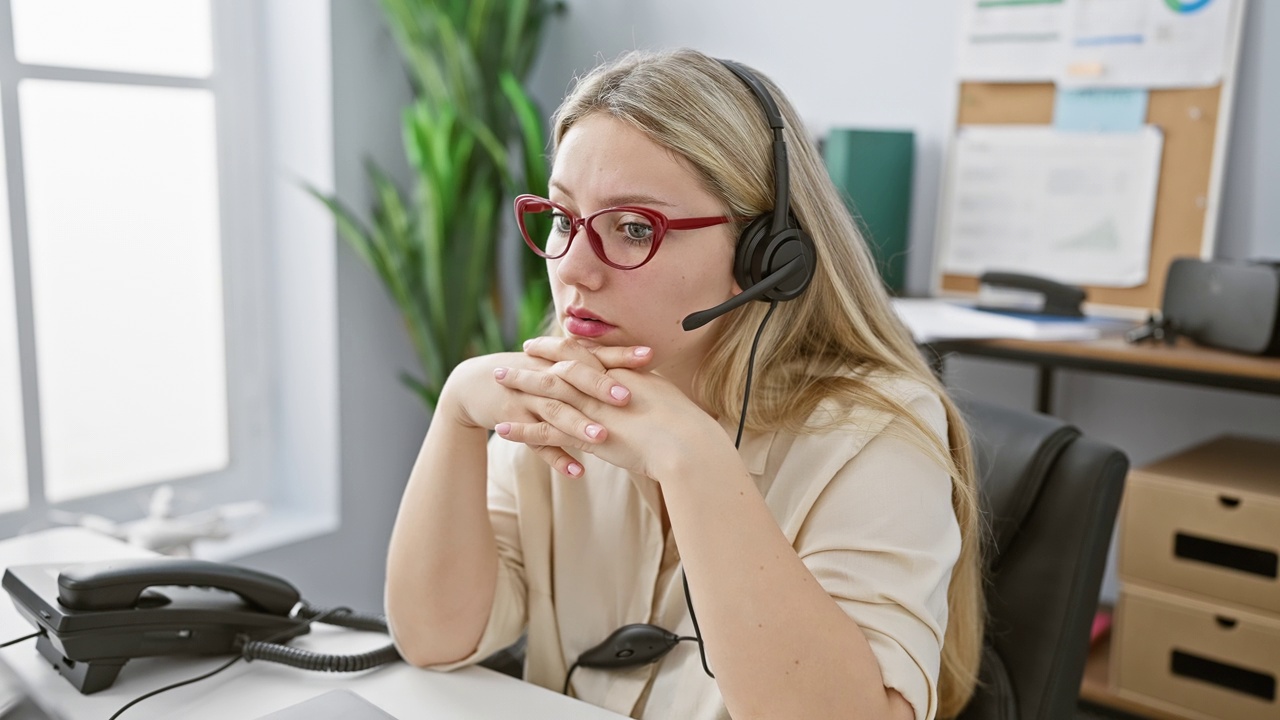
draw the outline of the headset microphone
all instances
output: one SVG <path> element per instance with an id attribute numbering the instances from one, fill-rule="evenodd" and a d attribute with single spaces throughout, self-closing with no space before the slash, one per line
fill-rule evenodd
<path id="1" fill-rule="evenodd" d="M 807 269 L 806 259 L 801 256 L 792 259 L 784 266 L 726 301 L 709 309 L 690 314 L 682 322 L 682 326 L 685 331 L 691 331 L 699 328 L 716 318 L 761 296 L 790 278 L 812 270 Z"/>

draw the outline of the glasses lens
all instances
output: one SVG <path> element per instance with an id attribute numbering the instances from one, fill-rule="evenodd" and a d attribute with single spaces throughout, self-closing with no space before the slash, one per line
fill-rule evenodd
<path id="1" fill-rule="evenodd" d="M 590 222 L 591 228 L 600 239 L 604 253 L 610 262 L 623 267 L 634 267 L 643 263 L 649 258 L 658 239 L 660 230 L 655 219 L 644 214 L 631 211 L 613 211 L 594 216 Z"/>
<path id="2" fill-rule="evenodd" d="M 525 204 L 521 211 L 521 220 L 527 241 L 547 256 L 556 257 L 563 253 L 569 241 L 572 221 L 565 213 L 545 203 L 531 202 Z"/>

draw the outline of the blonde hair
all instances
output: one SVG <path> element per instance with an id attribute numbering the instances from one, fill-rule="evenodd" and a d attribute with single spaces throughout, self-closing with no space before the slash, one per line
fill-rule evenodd
<path id="1" fill-rule="evenodd" d="M 817 432 L 811 418 L 820 402 L 832 398 L 846 407 L 858 403 L 887 411 L 906 422 L 897 429 L 936 459 L 952 477 L 952 503 L 961 531 L 961 549 L 948 590 L 949 620 L 942 650 L 939 717 L 957 716 L 971 696 L 977 678 L 985 619 L 981 567 L 981 524 L 972 454 L 964 421 L 894 313 L 868 250 L 790 103 L 768 79 L 758 74 L 783 113 L 789 158 L 791 210 L 816 244 L 818 263 L 812 283 L 799 300 L 780 304 L 761 339 L 746 426 L 748 430 L 782 429 L 797 432 Z M 573 123 L 597 111 L 629 123 L 688 162 L 711 193 L 722 200 L 728 215 L 751 217 L 770 210 L 774 195 L 771 136 L 758 101 L 748 88 L 718 61 L 690 49 L 661 53 L 632 52 L 581 77 L 556 113 L 553 137 L 556 147 Z M 726 316 L 717 338 L 694 379 L 699 402 L 721 417 L 737 417 L 746 380 L 746 365 L 755 331 L 769 307 L 754 301 Z M 902 401 L 879 389 L 873 376 L 912 379 L 936 391 L 945 408 L 949 429 L 945 445 Z"/>

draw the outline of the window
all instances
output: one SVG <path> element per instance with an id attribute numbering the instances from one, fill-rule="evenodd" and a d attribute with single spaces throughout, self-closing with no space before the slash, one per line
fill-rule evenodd
<path id="1" fill-rule="evenodd" d="M 264 314 L 255 301 L 265 297 L 260 168 L 253 165 L 259 143 L 253 100 L 252 32 L 236 32 L 252 21 L 253 3 L 206 0 L 9 0 L 10 17 L 0 17 L 0 115 L 5 149 L 0 201 L 0 534 L 45 522 L 52 507 L 127 517 L 141 514 L 151 487 L 160 482 L 179 484 L 179 510 L 263 496 L 271 425 L 267 413 Z"/>

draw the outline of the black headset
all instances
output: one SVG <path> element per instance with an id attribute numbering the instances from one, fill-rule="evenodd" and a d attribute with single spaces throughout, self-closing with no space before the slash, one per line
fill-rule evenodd
<path id="1" fill-rule="evenodd" d="M 773 210 L 753 219 L 738 238 L 735 253 L 734 276 L 742 292 L 720 305 L 688 315 L 681 324 L 686 331 L 697 329 L 714 319 L 752 300 L 781 301 L 796 298 L 807 288 L 813 277 L 816 264 L 816 250 L 813 242 L 790 211 L 789 186 L 789 170 L 786 145 L 783 135 L 785 124 L 776 102 L 760 80 L 745 67 L 735 62 L 721 59 L 721 63 L 744 83 L 757 99 L 772 130 L 773 140 L 775 198 Z"/>

